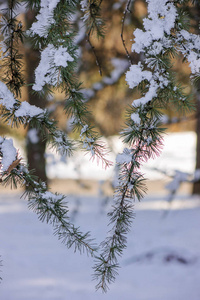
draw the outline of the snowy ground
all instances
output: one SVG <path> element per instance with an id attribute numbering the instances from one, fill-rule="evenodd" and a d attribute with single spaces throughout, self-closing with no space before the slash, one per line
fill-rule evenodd
<path id="1" fill-rule="evenodd" d="M 129 236 L 129 245 L 121 261 L 121 270 L 115 284 L 111 284 L 111 289 L 106 295 L 94 290 L 94 283 L 91 278 L 93 260 L 85 255 L 74 254 L 72 250 L 67 250 L 52 234 L 51 227 L 38 221 L 34 213 L 28 211 L 25 201 L 19 199 L 19 195 L 13 196 L 1 195 L 0 210 L 0 239 L 1 243 L 0 250 L 3 261 L 2 274 L 3 280 L 0 286 L 1 300 L 63 300 L 67 299 L 82 300 L 90 299 L 163 300 L 200 300 L 200 288 L 199 284 L 200 272 L 200 200 L 184 197 L 174 202 L 174 208 L 167 213 L 162 209 L 163 205 L 162 199 L 147 197 L 144 202 L 136 206 L 136 215 L 133 225 L 133 229 Z M 105 209 L 100 199 L 82 197 L 78 215 L 74 219 L 85 230 L 92 229 L 92 236 L 98 236 L 98 241 L 102 240 L 106 232 L 106 225 Z M 73 198 L 71 198 L 72 206 L 73 212 Z"/>
<path id="2" fill-rule="evenodd" d="M 115 283 L 110 286 L 110 290 L 106 295 L 95 291 L 95 283 L 91 279 L 93 259 L 84 254 L 80 255 L 62 245 L 52 233 L 51 226 L 41 223 L 35 214 L 27 209 L 26 200 L 20 199 L 20 193 L 7 193 L 1 190 L 0 199 L 0 252 L 3 263 L 0 275 L 3 279 L 0 285 L 0 299 L 5 300 L 89 300 L 118 299 L 133 300 L 200 300 L 200 288 L 199 284 L 200 272 L 200 199 L 191 197 L 187 194 L 177 196 L 170 206 L 158 193 L 149 195 L 140 203 L 135 203 L 135 218 L 132 231 L 129 235 L 129 243 L 121 262 L 121 268 Z M 107 220 L 106 213 L 109 209 L 110 203 L 106 205 L 101 198 L 88 196 L 69 196 L 68 200 L 72 217 L 75 223 L 81 226 L 82 230 L 91 230 L 93 236 L 98 237 L 97 242 L 101 241 L 105 237 L 107 229 Z M 188 162 L 187 142 L 185 145 L 186 151 L 181 147 L 181 161 Z M 179 168 L 176 155 L 174 153 L 174 162 Z M 192 169 L 190 158 L 187 166 Z M 168 154 L 163 154 L 169 156 L 169 144 L 168 147 Z M 186 141 L 186 136 L 182 138 Z"/>
<path id="3" fill-rule="evenodd" d="M 165 135 L 164 144 L 164 148 L 162 153 L 160 157 L 155 160 L 151 160 L 144 166 L 143 171 L 147 174 L 148 178 L 155 179 L 160 179 L 161 174 L 151 168 L 158 168 L 162 170 L 173 170 L 178 169 L 184 172 L 193 172 L 194 168 L 195 158 L 195 139 L 196 137 L 194 132 L 183 132 L 181 133 L 174 133 Z M 113 177 L 113 169 L 112 167 L 106 170 L 89 160 L 87 154 L 86 156 L 81 152 L 79 152 L 72 157 L 67 161 L 67 166 L 60 159 L 56 154 L 52 155 L 52 152 L 48 151 L 47 160 L 47 171 L 50 178 L 72 178 L 76 179 L 80 177 L 96 179 L 100 179 L 100 180 Z M 110 137 L 110 140 L 104 141 L 110 146 L 111 150 L 108 158 L 115 163 L 115 158 L 117 153 L 122 152 L 124 146 L 121 139 L 120 140 L 118 136 Z"/>

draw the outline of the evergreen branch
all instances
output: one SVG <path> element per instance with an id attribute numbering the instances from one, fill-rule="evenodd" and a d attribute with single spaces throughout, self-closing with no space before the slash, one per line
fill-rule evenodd
<path id="1" fill-rule="evenodd" d="M 112 230 L 109 232 L 110 236 L 101 244 L 103 251 L 100 257 L 96 257 L 96 263 L 94 267 L 95 272 L 94 277 L 95 280 L 99 280 L 96 286 L 96 289 L 102 289 L 105 293 L 108 288 L 108 284 L 114 282 L 117 272 L 119 265 L 117 261 L 117 256 L 121 256 L 125 247 L 126 249 L 127 240 L 126 236 L 130 229 L 133 217 L 134 217 L 133 210 L 133 206 L 130 201 L 130 197 L 127 195 L 128 191 L 128 187 L 127 185 L 122 193 L 120 186 L 118 191 L 119 195 L 112 212 L 109 214 L 110 220 L 110 224 L 114 223 Z M 121 193 L 123 194 L 121 198 Z"/>
<path id="2" fill-rule="evenodd" d="M 77 90 L 79 89 L 75 90 L 70 88 L 68 92 L 69 93 L 69 97 L 66 102 L 65 107 L 66 112 L 71 115 L 73 116 L 74 120 L 73 124 L 74 126 L 74 130 L 80 131 L 80 136 L 81 140 L 79 141 L 82 145 L 83 149 L 85 149 L 90 152 L 92 159 L 97 158 L 97 161 L 100 160 L 102 161 L 102 165 L 106 168 L 112 165 L 112 164 L 113 163 L 106 159 L 106 155 L 107 153 L 105 150 L 105 146 L 100 142 L 99 141 L 99 135 L 94 131 L 92 127 L 88 125 L 88 120 L 90 117 L 89 113 L 82 101 L 83 95 Z"/>
<path id="3" fill-rule="evenodd" d="M 19 3 L 18 1 L 10 0 L 8 8 L 6 9 L 1 21 L 1 29 L 4 39 L 1 43 L 3 50 L 3 61 L 2 65 L 4 73 L 3 80 L 9 88 L 17 97 L 21 95 L 21 88 L 24 84 L 24 78 L 21 71 L 23 63 L 22 64 L 22 59 L 23 55 L 19 54 L 18 48 L 19 42 L 23 42 L 23 38 L 24 36 L 22 28 L 22 23 L 16 19 L 15 8 Z"/>
<path id="4" fill-rule="evenodd" d="M 103 1 L 104 0 L 89 0 L 88 2 L 88 6 L 86 12 L 85 21 L 87 21 L 88 26 L 88 33 L 90 37 L 95 31 L 98 37 L 104 37 L 103 24 L 103 22 L 101 16 L 101 5 Z"/>
<path id="5" fill-rule="evenodd" d="M 30 10 L 34 10 L 39 11 L 41 2 L 41 0 L 22 0 L 22 3 L 23 1 L 26 5 L 26 7 L 32 9 Z"/>
<path id="6" fill-rule="evenodd" d="M 15 99 L 12 94 L 2 82 L 0 82 L 0 89 L 1 87 L 0 96 L 1 114 L 1 118 L 4 122 L 9 123 L 12 127 L 15 126 L 22 125 L 26 128 L 29 123 L 30 127 L 36 128 L 41 130 L 43 135 L 51 145 L 54 148 L 62 155 L 71 155 L 74 149 L 75 145 L 72 141 L 70 141 L 66 135 L 57 128 L 57 122 L 49 118 L 49 114 L 47 111 L 30 104 L 25 101 L 21 102 Z"/>
<path id="7" fill-rule="evenodd" d="M 87 29 L 87 40 L 91 48 L 95 58 L 97 66 L 98 66 L 99 70 L 100 76 L 102 76 L 102 69 L 101 64 L 97 55 L 96 50 L 91 41 L 91 37 L 94 32 L 96 32 L 97 37 L 104 37 L 104 25 L 101 16 L 101 5 L 103 1 L 104 0 L 89 0 L 88 2 L 88 6 L 82 8 L 85 14 L 83 20 L 85 21 Z"/>
<path id="8" fill-rule="evenodd" d="M 102 250 L 100 257 L 97 257 L 95 266 L 94 267 L 95 272 L 94 277 L 98 282 L 96 286 L 97 289 L 101 289 L 106 292 L 109 284 L 115 280 L 119 266 L 117 257 L 122 255 L 124 249 L 126 248 L 127 240 L 126 236 L 130 230 L 133 218 L 134 217 L 132 201 L 136 199 L 141 200 L 146 192 L 146 188 L 144 184 L 144 179 L 138 170 L 140 169 L 141 162 L 150 158 L 155 155 L 159 154 L 158 148 L 154 144 L 161 145 L 161 139 L 155 141 L 149 144 L 145 141 L 144 136 L 150 136 L 147 132 L 149 125 L 148 123 L 145 129 L 146 119 L 141 127 L 139 134 L 138 141 L 135 141 L 136 146 L 130 150 L 125 149 L 123 153 L 117 157 L 117 161 L 119 164 L 121 171 L 119 177 L 119 185 L 116 189 L 115 193 L 116 197 L 114 198 L 115 204 L 112 212 L 107 215 L 110 217 L 110 224 L 114 224 L 111 231 L 109 233 L 109 237 L 101 244 Z M 133 144 L 132 140 L 130 144 Z"/>
<path id="9" fill-rule="evenodd" d="M 96 250 L 96 248 L 90 236 L 89 232 L 84 234 L 76 227 L 71 223 L 68 214 L 68 209 L 67 205 L 64 201 L 65 197 L 64 195 L 54 194 L 47 190 L 46 184 L 44 182 L 38 181 L 38 178 L 33 175 L 33 173 L 28 171 L 27 166 L 23 163 L 21 161 L 16 151 L 13 154 L 13 158 L 10 158 L 11 164 L 8 167 L 9 161 L 5 158 L 4 145 L 8 140 L 1 138 L 0 143 L 0 159 L 2 170 L 1 179 L 2 185 L 10 185 L 16 188 L 19 185 L 26 186 L 26 191 L 23 195 L 28 198 L 28 205 L 30 209 L 37 213 L 39 219 L 43 222 L 50 223 L 54 227 L 54 232 L 63 243 L 69 248 L 73 246 L 75 251 L 77 250 L 81 252 L 85 250 L 88 254 L 93 255 Z"/>
<path id="10" fill-rule="evenodd" d="M 54 229 L 54 234 L 57 235 L 59 240 L 60 240 L 70 249 L 73 245 L 75 251 L 79 251 L 80 253 L 85 250 L 88 254 L 92 255 L 96 250 L 95 246 L 91 243 L 94 241 L 90 237 L 89 231 L 84 234 L 70 222 L 68 215 L 67 217 L 68 209 L 66 203 L 64 202 L 65 196 L 56 194 L 55 195 L 47 191 L 41 193 L 41 187 L 34 183 L 35 187 L 34 186 L 35 191 L 33 193 L 28 190 L 29 204 L 29 208 L 38 214 L 38 218 L 43 222 L 44 221 L 53 225 Z"/>
<path id="11" fill-rule="evenodd" d="M 141 97 L 133 101 L 132 108 L 128 109 L 127 127 L 122 133 L 125 142 L 129 144 L 130 149 L 124 149 L 124 152 L 117 156 L 117 162 L 120 167 L 119 184 L 116 190 L 115 204 L 111 213 L 109 213 L 110 224 L 114 224 L 108 236 L 101 245 L 102 251 L 100 257 L 96 257 L 95 272 L 94 277 L 98 282 L 96 288 L 106 291 L 109 284 L 115 280 L 119 266 L 117 257 L 121 256 L 127 242 L 126 236 L 129 231 L 133 217 L 133 207 L 131 201 L 136 199 L 140 200 L 143 196 L 146 190 L 143 177 L 139 171 L 141 164 L 149 159 L 158 156 L 162 147 L 162 131 L 159 127 L 160 120 L 162 113 L 160 109 L 165 107 L 172 101 L 178 108 L 191 109 L 191 103 L 190 96 L 185 95 L 181 86 L 176 84 L 172 69 L 171 57 L 181 50 L 184 55 L 190 58 L 189 53 L 196 51 L 195 46 L 195 37 L 190 34 L 190 39 L 193 49 L 189 45 L 188 40 L 188 33 L 181 31 L 183 27 L 176 28 L 176 24 L 181 20 L 177 20 L 176 8 L 173 3 L 168 6 L 164 16 L 159 14 L 155 18 L 153 7 L 149 0 L 149 14 L 148 19 L 145 19 L 145 31 L 137 29 L 134 33 L 136 42 L 132 45 L 132 50 L 138 53 L 143 52 L 145 58 L 143 62 L 136 65 L 131 65 L 130 69 L 126 74 L 126 80 L 131 88 L 137 87 L 141 93 Z M 163 26 L 163 37 L 156 38 L 154 30 L 156 22 L 158 26 Z M 185 52 L 181 47 L 183 40 L 187 43 L 188 52 Z M 168 17 L 172 24 L 165 22 Z M 128 0 L 126 12 L 130 4 Z M 171 15 L 175 16 L 172 22 Z M 163 6 L 160 11 L 164 13 Z M 180 41 L 176 38 L 180 35 Z M 167 2 L 162 5 L 168 5 Z"/>
<path id="12" fill-rule="evenodd" d="M 88 125 L 88 121 L 90 118 L 90 114 L 85 104 L 83 95 L 80 91 L 80 85 L 77 81 L 74 71 L 77 64 L 76 51 L 76 47 L 73 42 L 74 31 L 72 34 L 69 12 L 69 8 L 66 5 L 65 1 L 60 1 L 52 12 L 54 20 L 42 33 L 42 36 L 45 35 L 45 48 L 42 52 L 41 57 L 41 61 L 36 71 L 36 82 L 33 87 L 33 89 L 39 92 L 48 84 L 53 87 L 60 88 L 67 96 L 65 108 L 65 112 L 75 118 L 74 126 L 74 130 L 80 130 L 80 142 L 83 146 L 84 149 L 92 154 L 92 157 L 100 158 L 106 167 L 111 164 L 104 156 L 104 148 L 98 140 L 100 138 L 98 134 L 93 131 L 92 127 Z M 36 26 L 32 26 L 31 35 L 39 37 L 40 32 Z M 49 55 L 49 66 L 47 70 L 47 58 Z M 61 32 L 69 32 L 69 34 L 63 36 Z M 61 58 L 61 53 L 66 59 Z M 44 74 L 41 80 L 41 72 Z M 100 3 L 97 10 L 98 12 L 100 8 Z M 74 7 L 71 7 L 71 12 L 73 11 Z M 42 70 L 46 68 L 46 73 Z M 59 21 L 63 18 L 63 22 Z M 43 61 L 43 59 L 45 62 L 45 66 Z"/>
<path id="13" fill-rule="evenodd" d="M 108 76 L 103 76 L 101 80 L 100 81 L 93 84 L 91 88 L 85 89 L 87 88 L 81 89 L 81 95 L 82 93 L 81 100 L 84 96 L 84 104 L 94 98 L 100 90 L 102 90 L 108 86 L 111 86 L 119 83 L 120 79 L 124 76 L 129 67 L 129 63 L 126 57 L 126 59 L 115 58 L 112 62 L 114 69 L 112 70 Z M 60 101 L 53 102 L 47 109 L 50 114 L 53 111 L 58 107 L 66 107 L 66 113 L 70 115 L 71 113 L 71 119 L 73 120 L 72 125 L 76 125 L 73 123 L 76 123 L 75 111 L 75 109 L 73 114 L 73 108 L 72 110 L 71 105 L 73 106 L 74 101 L 69 105 L 68 105 L 70 101 L 70 96 L 68 96 L 68 98 L 65 103 L 62 100 Z M 91 115 L 86 118 L 91 119 Z M 81 103 L 82 106 L 82 100 L 80 103 Z"/>

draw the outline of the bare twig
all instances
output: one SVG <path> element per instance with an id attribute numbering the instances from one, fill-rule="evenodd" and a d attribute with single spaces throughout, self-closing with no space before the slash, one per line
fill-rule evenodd
<path id="1" fill-rule="evenodd" d="M 132 66 L 132 62 L 133 63 L 129 52 L 126 45 L 124 37 L 124 29 L 125 21 L 127 14 L 128 13 L 132 12 L 130 10 L 130 5 L 132 0 L 128 0 L 125 11 L 124 12 L 122 20 L 121 36 L 122 43 L 127 55 L 129 61 Z"/>
<path id="2" fill-rule="evenodd" d="M 96 49 L 95 48 L 92 44 L 90 39 L 91 29 L 90 30 L 88 34 L 88 38 L 87 39 L 90 46 L 92 50 L 96 60 L 96 63 L 99 69 L 100 76 L 102 76 L 102 69 L 101 64 L 98 57 L 96 53 Z"/>
<path id="3" fill-rule="evenodd" d="M 92 44 L 90 38 L 93 26 L 93 25 L 95 21 L 93 19 L 92 25 L 90 27 L 89 31 L 87 35 L 88 38 L 87 39 L 90 46 L 92 50 L 96 60 L 96 63 L 99 69 L 100 76 L 102 76 L 102 69 L 101 64 L 98 57 L 96 53 L 96 49 L 95 48 Z M 99 10 L 101 5 L 103 1 L 104 0 L 100 0 L 98 7 L 98 11 Z"/>

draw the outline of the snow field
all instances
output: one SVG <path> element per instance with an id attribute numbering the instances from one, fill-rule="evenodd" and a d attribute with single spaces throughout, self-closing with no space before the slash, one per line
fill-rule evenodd
<path id="1" fill-rule="evenodd" d="M 74 253 L 72 249 L 68 250 L 53 234 L 51 226 L 40 222 L 35 214 L 27 209 L 27 202 L 21 199 L 19 194 L 9 196 L 5 194 L 0 197 L 0 228 L 4 228 L 0 232 L 0 251 L 3 264 L 1 276 L 3 277 L 0 288 L 1 299 L 8 300 L 60 300 L 71 299 L 79 300 L 94 299 L 159 300 L 199 300 L 200 296 L 199 280 L 200 274 L 200 217 L 200 201 L 197 197 L 192 199 L 192 204 L 187 208 L 191 200 L 189 197 L 183 197 L 175 200 L 179 205 L 168 211 L 163 208 L 159 197 L 147 197 L 143 202 L 136 205 L 132 231 L 128 236 L 128 246 L 120 262 L 121 266 L 116 282 L 110 286 L 110 290 L 106 295 L 95 291 L 91 275 L 92 271 L 93 259 L 84 254 Z M 89 197 L 81 197 L 77 215 L 75 213 L 77 204 L 76 197 L 68 197 L 71 214 L 76 224 L 80 225 L 83 231 L 92 230 L 92 236 L 97 237 L 98 244 L 104 238 L 107 230 L 107 223 L 106 212 L 110 209 L 102 205 L 102 199 Z"/>

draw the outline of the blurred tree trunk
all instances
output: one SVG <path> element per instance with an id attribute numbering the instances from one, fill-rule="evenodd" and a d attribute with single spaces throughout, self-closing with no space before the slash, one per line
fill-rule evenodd
<path id="1" fill-rule="evenodd" d="M 41 135 L 36 129 L 28 128 L 27 137 L 27 155 L 29 167 L 32 171 L 33 168 L 35 170 L 34 174 L 38 176 L 43 181 L 47 182 L 47 178 L 45 166 L 46 164 L 45 155 L 46 141 L 44 141 Z M 26 44 L 25 53 L 26 64 L 26 68 L 27 84 L 34 83 L 34 69 L 38 66 L 40 59 L 39 51 L 33 49 Z M 31 86 L 28 86 L 28 92 L 29 98 L 28 100 L 31 105 L 37 106 L 41 108 L 45 108 L 47 101 L 46 99 L 38 97 L 36 94 L 33 94 Z M 25 15 L 26 25 L 28 29 L 30 27 L 35 18 L 35 14 L 29 10 Z"/>
<path id="2" fill-rule="evenodd" d="M 196 99 L 197 103 L 196 106 L 197 120 L 196 131 L 197 136 L 196 151 L 196 170 L 200 169 L 200 83 L 198 83 L 198 86 L 196 92 Z M 199 180 L 193 184 L 193 189 L 192 193 L 195 194 L 200 194 L 200 180 Z"/>
<path id="3" fill-rule="evenodd" d="M 196 109 L 197 119 L 196 132 L 197 136 L 196 153 L 196 170 L 200 169 L 200 82 L 199 80 L 196 89 Z M 194 18 L 196 25 L 196 33 L 199 34 L 200 34 L 200 30 L 199 26 L 200 20 L 200 2 L 198 1 L 196 1 L 195 8 Z M 198 181 L 193 184 L 193 189 L 192 193 L 195 194 L 199 194 L 200 196 L 200 178 Z"/>

